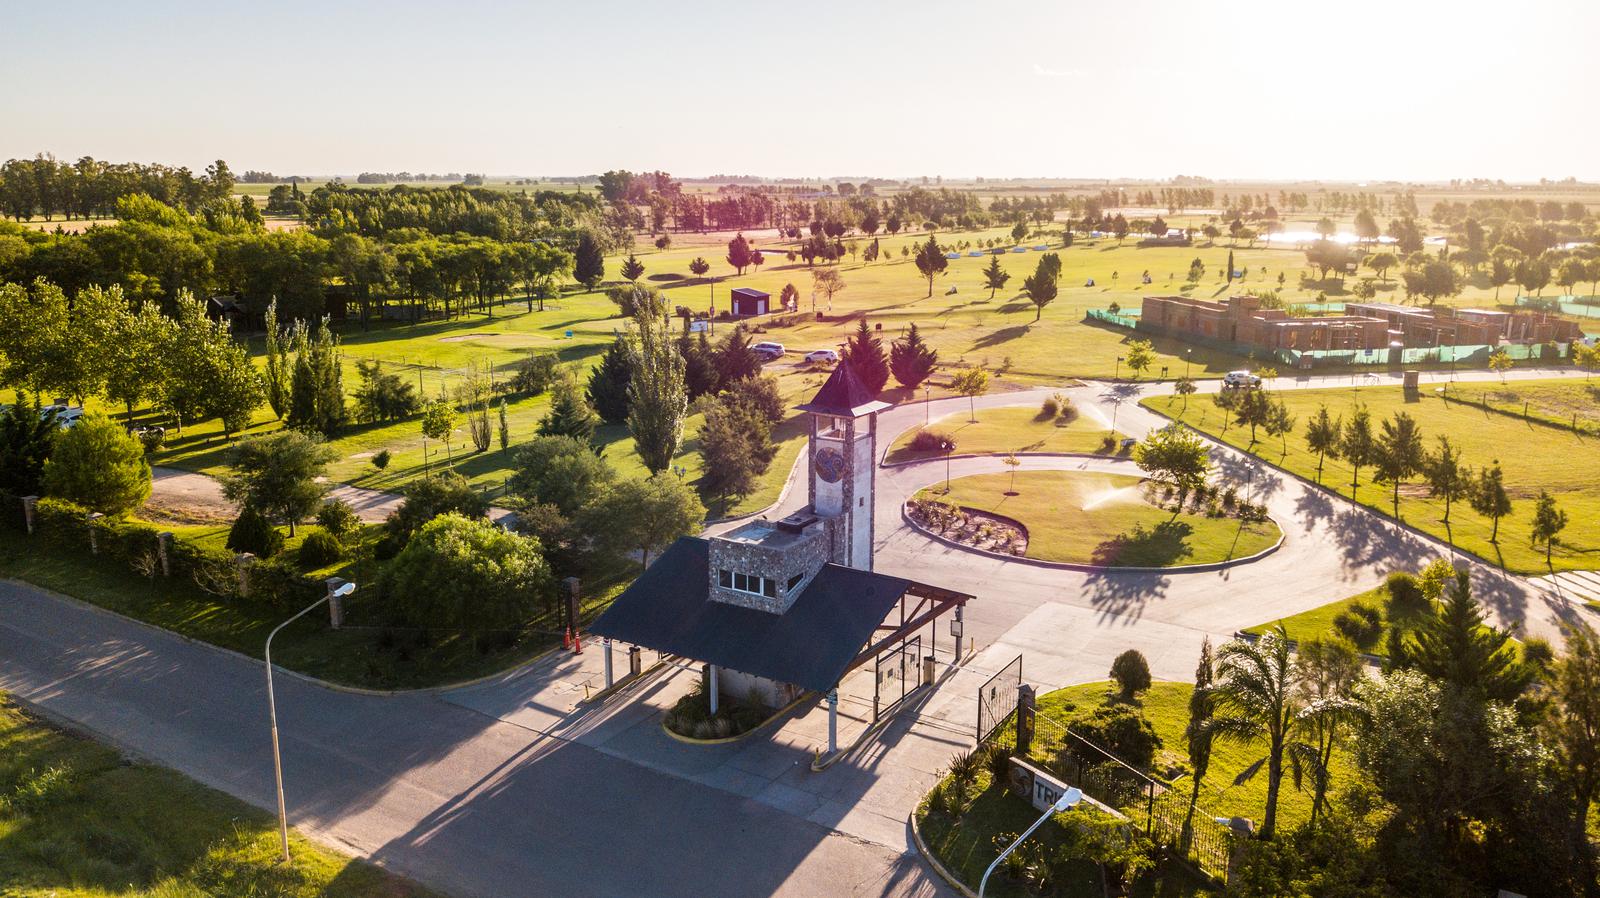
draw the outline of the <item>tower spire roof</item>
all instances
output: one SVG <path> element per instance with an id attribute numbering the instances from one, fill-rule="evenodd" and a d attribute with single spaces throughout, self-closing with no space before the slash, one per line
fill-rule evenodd
<path id="1" fill-rule="evenodd" d="M 877 412 L 892 407 L 890 403 L 878 401 L 854 373 L 848 363 L 841 361 L 814 397 L 807 403 L 797 406 L 798 410 L 812 413 L 854 418 Z"/>

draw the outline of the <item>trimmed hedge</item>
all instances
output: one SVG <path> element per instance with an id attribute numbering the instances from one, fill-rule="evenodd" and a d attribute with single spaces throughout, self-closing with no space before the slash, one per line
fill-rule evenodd
<path id="1" fill-rule="evenodd" d="M 53 498 L 41 498 L 36 506 L 33 537 L 52 549 L 88 554 L 90 527 L 94 528 L 100 555 L 120 562 L 133 573 L 146 577 L 160 576 L 159 528 L 139 522 L 120 522 L 108 517 L 90 522 L 87 509 L 73 503 Z M 203 592 L 229 601 L 241 598 L 237 562 L 231 552 L 205 548 L 176 536 L 169 545 L 168 558 L 172 577 L 189 579 Z M 258 558 L 249 571 L 249 600 L 285 610 L 303 607 L 322 595 L 326 586 L 321 579 L 305 576 L 291 562 Z M 21 531 L 20 499 L 12 498 L 18 510 L 17 522 Z"/>

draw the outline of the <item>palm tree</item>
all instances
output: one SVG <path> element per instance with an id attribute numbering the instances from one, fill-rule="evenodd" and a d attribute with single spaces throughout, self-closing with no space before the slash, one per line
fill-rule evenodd
<path id="1" fill-rule="evenodd" d="M 1285 630 L 1279 625 L 1252 643 L 1237 639 L 1226 644 L 1218 652 L 1217 714 L 1212 723 L 1213 730 L 1223 737 L 1248 742 L 1265 739 L 1268 750 L 1266 761 L 1268 778 L 1265 814 L 1259 834 L 1261 839 L 1271 839 L 1275 829 L 1285 750 L 1300 707 L 1295 689 L 1296 669 Z"/>
<path id="2" fill-rule="evenodd" d="M 1342 639 L 1313 639 L 1300 644 L 1297 654 L 1296 696 L 1303 706 L 1295 718 L 1296 739 L 1288 749 L 1297 790 L 1308 777 L 1313 787 L 1312 825 L 1327 807 L 1327 797 L 1331 776 L 1331 760 L 1340 736 L 1357 717 L 1360 707 L 1352 698 L 1353 689 L 1361 678 L 1361 663 L 1354 647 Z"/>

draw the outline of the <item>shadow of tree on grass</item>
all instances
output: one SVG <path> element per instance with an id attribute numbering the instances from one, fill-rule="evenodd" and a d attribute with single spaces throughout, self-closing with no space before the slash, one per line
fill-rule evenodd
<path id="1" fill-rule="evenodd" d="M 1130 530 L 1102 542 L 1093 549 L 1092 559 L 1095 564 L 1110 566 L 1128 566 L 1151 567 L 1171 565 L 1193 553 L 1187 541 L 1194 530 L 1189 523 L 1178 521 L 1164 521 L 1150 527 L 1138 523 Z"/>

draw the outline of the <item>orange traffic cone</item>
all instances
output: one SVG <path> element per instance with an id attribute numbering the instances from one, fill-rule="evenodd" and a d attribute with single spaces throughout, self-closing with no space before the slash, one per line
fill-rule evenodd
<path id="1" fill-rule="evenodd" d="M 570 650 L 572 647 L 572 641 L 573 635 L 570 627 L 563 632 L 563 648 Z"/>
<path id="2" fill-rule="evenodd" d="M 574 654 L 582 654 L 581 639 L 581 635 L 579 631 L 575 630 L 573 632 L 572 649 Z"/>

